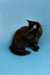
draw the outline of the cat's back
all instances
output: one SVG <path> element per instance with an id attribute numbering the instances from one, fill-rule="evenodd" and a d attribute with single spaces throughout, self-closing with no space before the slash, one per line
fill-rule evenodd
<path id="1" fill-rule="evenodd" d="M 15 32 L 15 35 L 22 36 L 26 33 L 28 32 L 28 26 L 24 26 L 22 27 Z"/>
<path id="2" fill-rule="evenodd" d="M 25 39 L 23 38 L 26 34 L 28 31 L 28 26 L 24 26 L 22 27 L 16 31 L 14 35 L 13 42 L 17 41 L 21 41 Z"/>
<path id="3" fill-rule="evenodd" d="M 14 44 L 18 47 L 21 46 L 19 47 L 24 47 L 25 46 L 25 42 L 23 41 L 25 41 L 24 37 L 26 34 L 28 30 L 28 27 L 26 26 L 24 26 L 22 27 L 16 31 L 12 42 L 13 46 Z"/>

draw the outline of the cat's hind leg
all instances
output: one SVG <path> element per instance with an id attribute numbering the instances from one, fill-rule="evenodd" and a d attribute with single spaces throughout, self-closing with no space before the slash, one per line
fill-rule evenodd
<path id="1" fill-rule="evenodd" d="M 25 48 L 20 48 L 17 53 L 17 55 L 23 55 L 21 56 L 26 55 L 27 55 L 31 53 L 30 51 L 25 50 Z"/>
<path id="2" fill-rule="evenodd" d="M 21 55 L 22 56 L 27 55 L 31 53 L 30 51 L 26 51 L 25 48 L 20 48 L 10 47 L 11 52 L 17 55 Z"/>

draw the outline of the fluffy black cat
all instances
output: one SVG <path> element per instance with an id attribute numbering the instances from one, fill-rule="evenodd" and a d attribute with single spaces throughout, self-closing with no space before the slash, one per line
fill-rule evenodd
<path id="1" fill-rule="evenodd" d="M 19 29 L 16 31 L 14 36 L 13 39 L 11 46 L 9 47 L 12 53 L 16 54 L 17 55 L 27 55 L 31 53 L 30 51 L 25 50 L 26 47 L 30 47 L 32 50 L 37 51 L 38 51 L 39 47 L 37 44 L 38 44 L 38 41 L 42 34 L 42 28 L 40 23 L 38 22 L 27 20 L 29 25 L 28 26 L 24 26 Z"/>

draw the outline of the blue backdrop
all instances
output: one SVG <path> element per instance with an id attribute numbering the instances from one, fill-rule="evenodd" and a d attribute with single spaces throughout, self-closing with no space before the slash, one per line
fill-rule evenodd
<path id="1" fill-rule="evenodd" d="M 11 0 L 13 1 L 9 0 L 0 0 L 0 75 L 50 75 L 50 0 Z M 9 49 L 10 43 L 11 45 L 12 38 L 16 30 L 25 25 L 27 26 L 28 24 L 26 20 L 27 19 L 37 21 L 39 21 L 41 23 L 43 30 L 43 34 L 41 38 L 40 39 L 38 45 L 39 43 L 40 48 L 38 52 L 33 52 L 30 48 L 26 48 L 30 50 L 31 50 L 31 54 L 26 56 L 18 56 L 11 53 Z"/>

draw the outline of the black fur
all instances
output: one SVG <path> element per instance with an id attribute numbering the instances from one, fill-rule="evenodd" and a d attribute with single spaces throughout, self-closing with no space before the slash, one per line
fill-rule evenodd
<path id="1" fill-rule="evenodd" d="M 41 37 L 42 33 L 42 28 L 39 22 L 38 22 L 27 20 L 29 24 L 28 26 L 24 26 L 17 30 L 15 33 L 11 46 L 9 47 L 12 53 L 16 54 L 17 55 L 27 55 L 31 53 L 30 51 L 26 51 L 25 48 L 28 47 L 32 48 L 32 50 L 37 51 L 38 51 L 39 47 L 40 46 L 37 46 L 39 38 Z M 33 28 L 33 26 L 34 26 L 34 27 Z"/>

